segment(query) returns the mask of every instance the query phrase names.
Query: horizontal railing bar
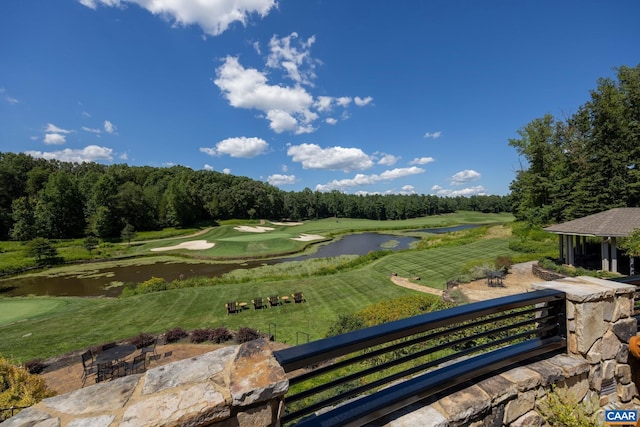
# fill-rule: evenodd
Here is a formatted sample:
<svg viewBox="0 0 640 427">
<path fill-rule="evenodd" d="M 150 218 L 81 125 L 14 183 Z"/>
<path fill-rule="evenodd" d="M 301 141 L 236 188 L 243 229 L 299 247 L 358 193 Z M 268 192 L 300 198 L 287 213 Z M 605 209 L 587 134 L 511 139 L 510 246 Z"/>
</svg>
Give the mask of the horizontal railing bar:
<svg viewBox="0 0 640 427">
<path fill-rule="evenodd" d="M 349 358 L 332 364 L 309 371 L 289 379 L 291 386 L 305 381 L 311 378 L 320 376 L 332 371 L 384 354 L 403 348 L 409 347 L 416 344 L 437 338 L 444 335 L 448 335 L 468 329 L 471 326 L 466 324 L 457 326 L 451 329 L 439 331 L 437 333 L 415 338 L 405 342 L 401 342 L 366 353 Z M 500 330 L 491 330 L 481 334 L 473 335 L 462 340 L 463 343 L 479 337 L 486 336 Z M 513 315 L 529 314 L 545 310 L 547 307 L 541 307 L 521 311 Z M 526 323 L 538 323 L 554 317 L 554 315 L 549 315 L 530 320 Z M 485 322 L 479 322 L 472 325 L 475 326 L 493 321 L 495 319 L 489 319 Z M 508 329 L 523 326 L 525 323 L 515 325 L 511 325 Z M 458 344 L 459 340 L 453 342 L 445 348 L 453 346 Z M 507 317 L 501 320 L 507 319 Z"/>
<path fill-rule="evenodd" d="M 463 322 L 467 320 L 529 305 L 552 301 L 562 298 L 563 293 L 555 290 L 539 290 L 460 306 L 449 309 L 424 314 L 324 339 L 273 352 L 275 357 L 286 372 L 288 372 L 356 351 L 427 331 L 444 327 L 451 323 Z"/>
<path fill-rule="evenodd" d="M 297 425 L 301 427 L 308 426 L 330 427 L 339 426 L 343 427 L 364 425 L 416 402 L 429 397 L 439 392 L 461 384 L 473 378 L 485 375 L 501 368 L 513 365 L 518 362 L 566 347 L 566 339 L 558 337 L 547 339 L 536 339 L 504 348 L 453 364 L 443 368 L 428 372 L 365 397 L 347 403 L 339 407 L 337 411 L 330 411 L 320 415 L 301 420 Z M 287 414 L 282 419 L 283 423 L 299 418 Z"/>
</svg>

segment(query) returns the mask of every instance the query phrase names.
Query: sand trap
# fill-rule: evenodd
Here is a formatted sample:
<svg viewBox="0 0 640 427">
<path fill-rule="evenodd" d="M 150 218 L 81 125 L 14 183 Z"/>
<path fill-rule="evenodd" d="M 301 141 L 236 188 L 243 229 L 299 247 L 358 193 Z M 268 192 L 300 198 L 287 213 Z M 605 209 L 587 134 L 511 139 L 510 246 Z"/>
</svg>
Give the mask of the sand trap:
<svg viewBox="0 0 640 427">
<path fill-rule="evenodd" d="M 272 231 L 275 229 L 271 227 L 255 226 L 256 227 L 248 226 L 238 226 L 233 228 L 238 231 L 262 233 L 268 231 Z"/>
<path fill-rule="evenodd" d="M 300 236 L 296 238 L 292 238 L 292 240 L 301 241 L 311 241 L 315 240 L 324 239 L 325 237 L 320 235 L 316 235 L 306 234 L 302 233 L 304 234 L 300 234 Z"/>
<path fill-rule="evenodd" d="M 215 243 L 210 243 L 205 240 L 195 240 L 193 241 L 185 242 L 172 246 L 156 248 L 150 250 L 156 252 L 162 251 L 166 251 L 179 249 L 198 250 L 202 250 L 209 249 L 214 247 Z"/>
<path fill-rule="evenodd" d="M 271 222 L 271 224 L 285 226 L 291 226 L 302 225 L 305 223 L 301 222 Z"/>
</svg>

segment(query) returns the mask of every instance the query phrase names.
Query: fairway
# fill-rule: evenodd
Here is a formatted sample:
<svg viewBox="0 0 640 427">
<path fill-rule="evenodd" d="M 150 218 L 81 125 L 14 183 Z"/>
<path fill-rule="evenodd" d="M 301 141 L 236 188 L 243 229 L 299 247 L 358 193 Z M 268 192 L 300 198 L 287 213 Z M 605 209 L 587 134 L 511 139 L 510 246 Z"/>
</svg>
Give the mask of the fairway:
<svg viewBox="0 0 640 427">
<path fill-rule="evenodd" d="M 4 299 L 0 300 L 0 325 L 4 325 L 6 324 L 29 319 L 54 310 L 60 306 L 65 305 L 63 301 L 52 298 L 40 299 L 42 298 L 30 298 L 25 300 L 17 299 Z"/>
</svg>

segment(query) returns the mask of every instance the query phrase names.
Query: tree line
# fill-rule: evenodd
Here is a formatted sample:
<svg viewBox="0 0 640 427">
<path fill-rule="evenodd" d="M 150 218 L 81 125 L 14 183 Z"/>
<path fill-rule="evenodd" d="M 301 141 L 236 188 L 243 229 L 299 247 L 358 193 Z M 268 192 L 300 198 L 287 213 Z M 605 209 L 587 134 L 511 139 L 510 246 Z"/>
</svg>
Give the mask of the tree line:
<svg viewBox="0 0 640 427">
<path fill-rule="evenodd" d="M 510 205 L 508 196 L 439 197 L 432 195 L 350 195 L 335 191 L 324 193 L 307 189 L 297 192 L 286 192 L 266 183 L 248 178 L 213 171 L 195 170 L 181 166 L 162 168 L 121 164 L 73 163 L 34 158 L 24 153 L 0 153 L 0 239 L 25 241 L 37 238 L 59 239 L 92 236 L 103 238 L 120 238 L 124 229 L 140 231 L 155 230 L 165 227 L 186 227 L 227 219 L 243 219 L 302 220 L 332 217 L 364 218 L 377 220 L 402 219 L 467 210 L 487 212 L 509 211 Z"/>
<path fill-rule="evenodd" d="M 513 203 L 512 210 L 517 219 L 525 220 L 533 224 L 549 224 L 575 219 L 616 207 L 637 207 L 640 202 L 640 65 L 633 67 L 622 66 L 616 69 L 616 79 L 602 78 L 598 80 L 597 89 L 590 91 L 590 100 L 580 107 L 576 113 L 561 120 L 548 114 L 531 122 L 518 131 L 520 138 L 510 140 L 509 145 L 515 148 L 524 161 L 510 187 Z"/>
</svg>

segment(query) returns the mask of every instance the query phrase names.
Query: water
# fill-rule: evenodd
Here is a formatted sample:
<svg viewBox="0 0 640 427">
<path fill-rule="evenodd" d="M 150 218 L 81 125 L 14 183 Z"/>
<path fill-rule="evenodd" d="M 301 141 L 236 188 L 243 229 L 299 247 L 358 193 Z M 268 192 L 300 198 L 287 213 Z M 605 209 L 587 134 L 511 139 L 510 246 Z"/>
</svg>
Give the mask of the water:
<svg viewBox="0 0 640 427">
<path fill-rule="evenodd" d="M 409 248 L 412 242 L 417 242 L 419 238 L 374 233 L 349 234 L 336 241 L 318 247 L 317 252 L 297 257 L 263 261 L 251 261 L 243 263 L 216 264 L 170 263 L 158 263 L 147 265 L 123 266 L 95 270 L 79 276 L 37 277 L 18 277 L 0 281 L 0 296 L 16 296 L 37 295 L 94 297 L 99 296 L 116 297 L 120 295 L 124 283 L 139 283 L 157 277 L 170 281 L 180 278 L 186 278 L 199 276 L 216 277 L 236 269 L 248 269 L 268 264 L 344 255 L 364 255 L 372 251 L 383 250 L 397 250 Z M 480 226 L 469 224 L 433 229 L 424 229 L 415 231 L 434 233 L 444 233 L 462 230 Z"/>
</svg>

